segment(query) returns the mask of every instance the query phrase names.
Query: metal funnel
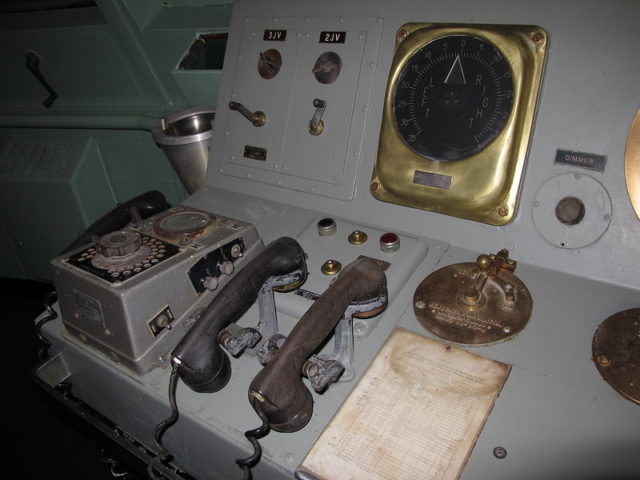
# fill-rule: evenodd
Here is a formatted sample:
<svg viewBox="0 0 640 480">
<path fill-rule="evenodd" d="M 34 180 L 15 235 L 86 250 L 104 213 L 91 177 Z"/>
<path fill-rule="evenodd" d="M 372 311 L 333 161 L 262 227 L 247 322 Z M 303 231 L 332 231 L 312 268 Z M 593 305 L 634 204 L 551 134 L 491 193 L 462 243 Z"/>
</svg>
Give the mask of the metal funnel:
<svg viewBox="0 0 640 480">
<path fill-rule="evenodd" d="M 204 184 L 209 156 L 209 142 L 212 135 L 215 112 L 215 107 L 203 107 L 187 110 L 164 117 L 152 130 L 152 138 L 162 148 L 189 194 L 193 193 Z"/>
</svg>

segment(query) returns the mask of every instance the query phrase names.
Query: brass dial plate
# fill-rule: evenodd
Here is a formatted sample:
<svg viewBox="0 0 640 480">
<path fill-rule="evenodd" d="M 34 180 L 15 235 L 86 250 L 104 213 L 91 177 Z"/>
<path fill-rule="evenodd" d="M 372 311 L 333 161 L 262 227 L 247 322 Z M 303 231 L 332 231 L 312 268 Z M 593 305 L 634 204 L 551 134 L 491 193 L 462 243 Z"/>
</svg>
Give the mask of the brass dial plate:
<svg viewBox="0 0 640 480">
<path fill-rule="evenodd" d="M 379 200 L 441 213 L 494 225 L 502 225 L 511 221 L 515 213 L 542 75 L 548 34 L 541 28 L 533 26 L 432 24 L 428 23 L 412 23 L 402 26 L 398 32 L 395 53 L 387 86 L 377 159 L 370 186 L 371 194 Z M 449 74 L 465 69 L 465 59 L 469 60 L 470 55 L 463 50 L 472 44 L 479 51 L 482 45 L 500 52 L 500 62 L 508 63 L 508 69 L 499 70 L 509 75 L 513 91 L 502 92 L 504 103 L 508 95 L 510 107 L 503 113 L 509 117 L 490 142 L 470 151 L 475 153 L 448 161 L 432 158 L 413 149 L 405 140 L 410 132 L 401 132 L 395 112 L 408 101 L 416 101 L 415 110 L 427 116 L 425 104 L 431 84 L 427 81 L 424 88 L 402 100 L 402 105 L 396 105 L 396 92 L 403 87 L 401 80 L 408 64 L 428 74 L 429 65 L 426 59 L 423 67 L 416 54 L 433 42 L 441 43 L 448 38 L 454 39 L 462 36 L 475 39 L 474 42 L 451 42 L 459 51 L 451 53 Z M 471 91 L 471 83 L 476 81 L 477 74 L 473 79 L 464 79 L 470 89 L 462 95 L 481 95 L 481 89 Z M 435 78 L 434 83 L 448 80 Z M 419 132 L 426 136 L 430 132 Z M 485 113 L 491 112 L 490 105 Z"/>
<path fill-rule="evenodd" d="M 441 268 L 425 278 L 415 291 L 413 302 L 415 315 L 425 328 L 444 340 L 461 344 L 488 344 L 507 339 L 519 333 L 527 324 L 532 312 L 532 301 L 530 293 L 522 281 L 510 271 L 500 270 L 496 278 L 489 277 L 483 289 L 483 298 L 476 307 L 465 303 L 464 295 L 477 284 L 480 273 L 477 262 L 455 264 Z M 510 289 L 513 293 L 513 301 L 507 300 L 504 293 L 504 285 L 511 285 Z"/>
<path fill-rule="evenodd" d="M 217 228 L 217 219 L 212 215 L 207 212 L 194 209 L 177 209 L 171 210 L 165 215 L 157 219 L 154 223 L 154 230 L 160 235 L 169 238 L 186 238 L 191 239 L 204 237 L 208 235 Z"/>
<path fill-rule="evenodd" d="M 623 396 L 635 403 L 640 404 L 640 308 L 635 308 L 616 313 L 601 323 L 594 334 L 592 346 L 593 361 L 604 380 Z"/>
<path fill-rule="evenodd" d="M 637 216 L 640 218 L 640 108 L 636 114 L 629 131 L 625 152 L 625 176 L 628 193 Z"/>
</svg>

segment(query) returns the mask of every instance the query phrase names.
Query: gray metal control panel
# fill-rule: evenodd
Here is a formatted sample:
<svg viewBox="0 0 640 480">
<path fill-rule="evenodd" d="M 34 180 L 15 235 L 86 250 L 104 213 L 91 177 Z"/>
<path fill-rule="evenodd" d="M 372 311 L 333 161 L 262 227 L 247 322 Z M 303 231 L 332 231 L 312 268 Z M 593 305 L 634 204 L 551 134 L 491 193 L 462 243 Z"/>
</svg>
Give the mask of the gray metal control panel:
<svg viewBox="0 0 640 480">
<path fill-rule="evenodd" d="M 640 426 L 637 311 L 639 300 L 638 268 L 640 225 L 626 186 L 640 158 L 631 156 L 640 140 L 629 131 L 640 104 L 638 2 L 467 1 L 367 0 L 317 2 L 238 0 L 234 5 L 210 153 L 206 185 L 187 199 L 184 205 L 251 224 L 265 244 L 285 235 L 296 239 L 306 253 L 308 280 L 295 292 L 273 294 L 281 333 L 286 336 L 318 297 L 332 287 L 336 265 L 345 266 L 364 255 L 384 266 L 388 292 L 387 310 L 375 318 L 353 320 L 353 380 L 339 381 L 313 396 L 313 414 L 305 428 L 293 433 L 272 432 L 261 440 L 263 457 L 253 470 L 254 478 L 294 478 L 294 473 L 394 330 L 399 327 L 509 365 L 511 372 L 460 474 L 465 479 L 611 478 L 628 479 L 640 477 Z M 197 393 L 178 381 L 176 398 L 181 417 L 162 438 L 172 458 L 165 473 L 177 477 L 181 471 L 197 479 L 241 478 L 234 458 L 248 457 L 252 449 L 243 433 L 261 424 L 248 399 L 248 387 L 262 367 L 253 355 L 231 358 L 232 374 L 226 387 L 215 393 Z M 76 344 L 65 336 L 63 322 L 73 325 L 61 301 L 63 320 L 45 325 L 44 334 L 52 340 L 59 380 L 70 382 L 74 394 L 154 455 L 153 427 L 169 416 L 169 368 L 134 371 L 121 363 Z M 469 287 L 447 300 L 457 307 L 445 320 L 461 329 L 481 324 L 485 317 L 521 307 L 517 296 L 526 294 L 526 319 L 515 334 L 475 343 L 452 340 L 430 330 L 421 312 L 431 300 L 422 283 L 441 269 L 477 262 L 469 278 L 492 281 L 501 302 L 493 303 Z M 597 329 L 609 318 L 630 310 L 634 312 L 626 338 L 627 358 L 602 353 Z M 483 221 L 466 214 L 467 204 L 451 214 L 450 194 L 464 176 L 472 205 L 492 210 L 482 218 L 509 217 L 507 222 Z M 412 200 L 388 200 L 378 193 L 390 185 L 406 185 Z M 510 191 L 496 204 L 486 201 L 506 173 Z M 252 306 L 236 324 L 249 329 L 260 319 L 259 305 Z M 612 364 L 627 369 L 620 384 L 605 373 Z M 457 132 L 437 130 L 462 112 Z M 476 129 L 475 119 L 493 115 L 502 119 Z M 376 175 L 380 161 L 390 162 L 384 170 L 390 182 Z M 515 298 L 508 285 L 513 274 L 519 281 Z M 50 379 L 46 364 L 39 373 Z M 322 352 L 334 348 L 330 339 Z"/>
</svg>

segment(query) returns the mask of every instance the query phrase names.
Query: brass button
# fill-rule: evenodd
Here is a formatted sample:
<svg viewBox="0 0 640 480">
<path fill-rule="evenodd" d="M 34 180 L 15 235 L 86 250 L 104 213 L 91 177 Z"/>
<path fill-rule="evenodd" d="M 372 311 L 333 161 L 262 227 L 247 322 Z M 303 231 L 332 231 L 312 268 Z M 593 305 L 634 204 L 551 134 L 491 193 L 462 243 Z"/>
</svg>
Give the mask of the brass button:
<svg viewBox="0 0 640 480">
<path fill-rule="evenodd" d="M 323 274 L 328 275 L 334 275 L 340 272 L 340 271 L 342 267 L 341 263 L 336 260 L 332 259 L 328 260 L 322 265 L 321 270 Z"/>
<path fill-rule="evenodd" d="M 366 242 L 368 238 L 368 235 L 364 232 L 358 230 L 354 230 L 348 237 L 348 242 L 354 245 L 360 245 Z"/>
</svg>

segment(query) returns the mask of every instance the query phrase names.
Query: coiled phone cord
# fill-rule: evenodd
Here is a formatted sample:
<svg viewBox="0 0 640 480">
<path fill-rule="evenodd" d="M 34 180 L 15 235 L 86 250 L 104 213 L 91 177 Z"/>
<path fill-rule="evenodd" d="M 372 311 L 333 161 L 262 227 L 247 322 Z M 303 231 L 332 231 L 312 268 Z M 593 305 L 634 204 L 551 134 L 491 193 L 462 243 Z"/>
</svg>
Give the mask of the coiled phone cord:
<svg viewBox="0 0 640 480">
<path fill-rule="evenodd" d="M 246 431 L 244 434 L 253 447 L 254 451 L 252 455 L 243 459 L 236 459 L 235 462 L 243 469 L 244 473 L 243 480 L 250 480 L 252 477 L 251 470 L 259 461 L 262 453 L 262 449 L 257 439 L 264 437 L 270 430 L 268 422 L 266 417 L 262 411 L 258 409 L 256 411 L 263 422 L 260 427 Z"/>
<path fill-rule="evenodd" d="M 159 480 L 165 477 L 160 477 L 156 475 L 154 469 L 161 463 L 169 459 L 171 456 L 169 452 L 162 444 L 162 437 L 166 430 L 178 421 L 179 414 L 177 406 L 176 395 L 178 376 L 178 366 L 174 364 L 170 375 L 169 384 L 169 401 L 171 409 L 171 415 L 166 419 L 158 424 L 154 430 L 154 439 L 156 448 L 158 452 L 151 462 L 147 465 L 147 473 L 150 478 L 155 480 Z"/>
</svg>

